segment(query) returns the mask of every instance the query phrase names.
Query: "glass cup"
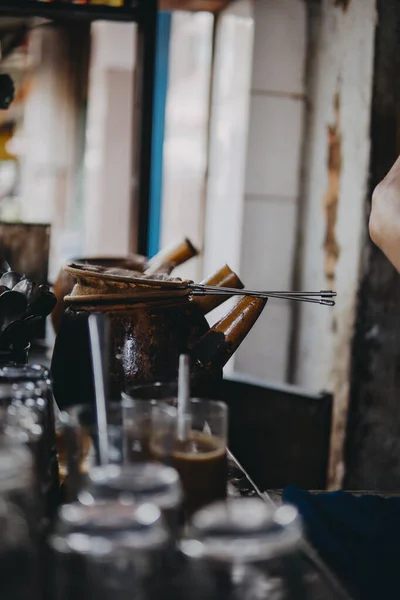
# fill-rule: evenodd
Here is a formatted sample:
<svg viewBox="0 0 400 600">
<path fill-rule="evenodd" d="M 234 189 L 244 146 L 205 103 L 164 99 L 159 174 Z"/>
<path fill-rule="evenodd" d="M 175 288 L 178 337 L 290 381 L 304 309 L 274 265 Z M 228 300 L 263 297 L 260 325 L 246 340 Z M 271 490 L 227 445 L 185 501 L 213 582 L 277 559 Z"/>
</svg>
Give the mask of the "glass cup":
<svg viewBox="0 0 400 600">
<path fill-rule="evenodd" d="M 155 382 L 155 383 L 132 386 L 127 390 L 122 393 L 122 399 L 125 400 L 162 401 L 169 404 L 176 404 L 178 388 L 176 381 L 167 383 L 163 382 Z"/>
<path fill-rule="evenodd" d="M 94 467 L 104 464 L 122 464 L 124 454 L 124 439 L 122 423 L 122 414 L 120 405 L 110 404 L 107 408 L 107 426 L 104 438 L 100 433 L 97 425 L 96 408 L 88 405 L 76 405 L 60 413 L 56 427 L 59 466 L 60 470 L 60 478 L 63 482 L 64 497 L 66 492 L 68 501 L 74 500 L 85 481 L 90 470 Z"/>
<path fill-rule="evenodd" d="M 163 523 L 159 509 L 152 504 L 128 505 L 112 501 L 101 504 L 95 502 L 88 505 L 73 503 L 61 508 L 55 531 L 50 540 L 54 565 L 54 597 L 58 600 L 69 600 L 73 598 L 84 600 L 88 598 L 126 600 L 134 598 L 148 599 L 161 597 L 164 587 L 161 574 L 161 568 L 165 561 L 165 555 L 169 550 L 169 534 Z"/>
<path fill-rule="evenodd" d="M 120 403 L 110 403 L 107 407 L 107 426 L 103 436 L 98 427 L 95 407 L 84 405 L 75 406 L 61 413 L 57 427 L 58 452 L 62 480 L 69 479 L 64 487 L 67 491 L 69 500 L 75 499 L 79 490 L 86 482 L 88 473 L 95 467 L 136 463 L 142 463 L 149 460 L 150 456 L 148 448 L 152 423 L 152 412 L 155 407 L 161 407 L 158 403 L 143 403 L 132 400 L 127 400 Z"/>
<path fill-rule="evenodd" d="M 126 433 L 127 439 L 131 440 L 127 451 L 131 456 L 130 462 L 145 461 L 153 460 L 149 447 L 149 443 L 153 424 L 153 417 L 155 409 L 169 405 L 176 406 L 177 388 L 176 382 L 170 383 L 165 383 L 158 382 L 151 384 L 147 384 L 131 387 L 128 392 L 122 392 L 121 397 L 121 404 L 123 412 L 123 420 Z"/>
<path fill-rule="evenodd" d="M 47 368 L 37 365 L 14 365 L 4 365 L 0 367 L 0 374 L 1 404 L 4 404 L 4 399 L 8 397 L 30 403 L 30 407 L 40 415 L 50 454 L 54 450 L 55 446 L 54 433 L 54 402 L 50 374 Z"/>
<path fill-rule="evenodd" d="M 23 600 L 39 600 L 42 589 L 42 572 L 40 563 L 43 534 L 40 503 L 38 497 L 33 458 L 25 443 L 21 443 L 19 439 L 11 438 L 2 432 L 0 437 L 0 580 L 1 598 L 17 598 Z"/>
<path fill-rule="evenodd" d="M 55 587 L 53 596 L 54 600 L 85 600 L 95 598 L 99 600 L 220 600 L 220 596 L 210 594 L 207 574 L 199 563 L 187 559 L 178 549 L 158 507 L 152 503 L 133 503 L 107 497 L 101 500 L 92 499 L 85 504 L 78 502 L 63 506 L 60 510 L 58 523 L 50 540 L 54 565 L 53 570 Z"/>
<path fill-rule="evenodd" d="M 0 407 L 0 417 L 2 428 L 0 436 L 0 504 L 4 509 L 4 502 L 10 508 L 6 510 L 6 523 L 0 522 L 0 563 L 0 572 L 7 572 L 5 579 L 15 577 L 15 591 L 26 585 L 26 590 L 8 596 L 3 585 L 3 575 L 0 580 L 0 588 L 4 593 L 1 597 L 17 598 L 23 600 L 39 599 L 46 595 L 47 570 L 46 559 L 47 554 L 45 541 L 49 528 L 49 520 L 46 516 L 46 506 L 43 488 L 41 486 L 43 472 L 41 468 L 45 462 L 43 454 L 42 429 L 37 423 L 36 414 L 24 405 L 16 406 Z M 14 525 L 25 533 L 26 543 L 21 539 L 14 538 Z M 13 573 L 7 568 L 8 561 L 15 562 Z M 8 552 L 7 545 L 10 541 L 11 546 Z M 4 521 L 1 515 L 0 521 Z"/>
<path fill-rule="evenodd" d="M 41 589 L 40 585 L 38 548 L 39 534 L 37 527 L 38 522 L 36 508 L 32 457 L 27 449 L 12 442 L 2 435 L 0 439 L 0 569 L 1 577 L 0 582 L 1 598 L 6 598 L 22 600 L 39 600 Z"/>
<path fill-rule="evenodd" d="M 131 463 L 142 462 L 147 462 L 153 459 L 149 447 L 153 423 L 153 419 L 154 411 L 162 407 L 167 406 L 165 399 L 160 400 L 155 398 L 142 399 L 128 396 L 123 393 L 121 403 L 121 410 L 122 426 L 124 430 L 124 446 L 125 462 Z"/>
<path fill-rule="evenodd" d="M 131 465 L 110 465 L 94 468 L 90 471 L 86 485 L 78 495 L 79 501 L 83 504 L 89 504 L 96 502 L 120 501 L 126 504 L 132 502 L 137 504 L 146 503 L 152 503 L 160 509 L 174 537 L 177 533 L 182 500 L 182 489 L 178 473 L 173 469 L 157 463 L 142 463 Z"/>
<path fill-rule="evenodd" d="M 185 414 L 180 418 L 178 410 L 174 407 L 159 407 L 153 411 L 153 421 L 150 445 L 150 450 L 154 459 L 174 467 L 179 473 L 184 493 L 184 507 L 186 516 L 189 516 L 199 509 L 215 501 L 225 499 L 227 490 L 227 441 L 228 411 L 227 406 L 223 402 L 199 399 L 191 399 Z"/>
<path fill-rule="evenodd" d="M 54 420 L 54 403 L 50 375 L 47 369 L 39 365 L 15 365 L 11 364 L 0 366 L 0 406 L 7 409 L 7 424 L 23 430 L 27 436 L 27 442 L 34 455 L 39 488 L 43 503 L 44 513 L 49 520 L 53 517 L 59 500 L 59 483 Z"/>
<path fill-rule="evenodd" d="M 1 597 L 5 599 L 28 600 L 39 600 L 40 596 L 38 579 L 37 574 L 39 566 L 36 550 L 31 539 L 27 534 L 28 526 L 25 515 L 12 503 L 0 499 L 0 545 Z"/>
<path fill-rule="evenodd" d="M 299 556 L 299 551 L 302 535 L 302 526 L 297 510 L 292 506 L 284 505 L 278 509 L 273 509 L 260 499 L 254 498 L 235 498 L 223 503 L 216 503 L 201 510 L 193 516 L 186 539 L 182 540 L 181 547 L 184 554 L 195 563 L 199 561 L 205 563 L 212 580 L 218 583 L 221 597 L 231 600 L 289 600 L 293 598 L 301 600 L 306 598 Z"/>
<path fill-rule="evenodd" d="M 16 445 L 25 446 L 30 452 L 33 460 L 34 474 L 33 480 L 36 490 L 38 516 L 38 522 L 43 535 L 48 527 L 49 521 L 47 490 L 45 484 L 47 483 L 48 463 L 43 440 L 43 429 L 39 423 L 39 419 L 37 413 L 21 403 L 17 402 L 10 405 L 7 409 L 1 406 L 1 419 L 4 437 L 10 442 Z"/>
</svg>

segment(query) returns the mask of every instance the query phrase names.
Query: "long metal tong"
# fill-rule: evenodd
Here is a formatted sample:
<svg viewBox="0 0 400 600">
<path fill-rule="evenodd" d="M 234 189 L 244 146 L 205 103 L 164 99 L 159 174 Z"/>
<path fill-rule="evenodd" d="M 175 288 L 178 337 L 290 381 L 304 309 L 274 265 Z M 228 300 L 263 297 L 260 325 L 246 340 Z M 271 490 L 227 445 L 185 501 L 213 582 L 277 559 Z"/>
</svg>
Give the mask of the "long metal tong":
<svg viewBox="0 0 400 600">
<path fill-rule="evenodd" d="M 274 291 L 261 291 L 223 287 L 209 286 L 192 283 L 189 286 L 194 296 L 218 295 L 231 296 L 235 295 L 246 296 L 251 296 L 261 298 L 273 298 L 319 304 L 332 307 L 336 303 L 331 299 L 337 296 L 336 292 L 328 290 L 322 290 L 319 292 L 296 292 Z"/>
</svg>

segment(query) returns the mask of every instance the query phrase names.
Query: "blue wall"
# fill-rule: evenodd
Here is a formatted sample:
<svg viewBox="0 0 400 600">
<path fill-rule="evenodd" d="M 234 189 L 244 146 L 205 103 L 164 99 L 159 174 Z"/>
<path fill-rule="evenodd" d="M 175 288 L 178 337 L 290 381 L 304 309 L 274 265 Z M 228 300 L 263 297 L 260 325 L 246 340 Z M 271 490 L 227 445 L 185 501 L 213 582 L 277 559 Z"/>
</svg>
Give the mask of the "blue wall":
<svg viewBox="0 0 400 600">
<path fill-rule="evenodd" d="M 152 160 L 149 225 L 148 242 L 148 256 L 151 257 L 158 252 L 159 248 L 161 223 L 162 197 L 163 171 L 163 150 L 165 127 L 165 116 L 168 82 L 169 58 L 170 33 L 171 29 L 171 13 L 164 12 L 160 12 L 158 16 L 155 79 L 153 127 Z"/>
</svg>

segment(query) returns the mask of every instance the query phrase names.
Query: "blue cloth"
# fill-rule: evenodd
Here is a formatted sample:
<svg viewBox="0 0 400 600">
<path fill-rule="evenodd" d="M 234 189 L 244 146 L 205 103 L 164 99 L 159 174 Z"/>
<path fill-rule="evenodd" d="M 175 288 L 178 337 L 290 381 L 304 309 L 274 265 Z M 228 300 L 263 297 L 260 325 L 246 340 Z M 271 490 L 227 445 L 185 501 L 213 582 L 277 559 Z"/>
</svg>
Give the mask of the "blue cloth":
<svg viewBox="0 0 400 600">
<path fill-rule="evenodd" d="M 292 486 L 284 489 L 283 500 L 296 506 L 303 518 L 306 533 L 310 542 L 329 566 L 357 592 L 357 596 L 362 600 L 378 600 L 400 599 L 400 498 L 384 498 L 372 495 L 355 496 L 342 491 L 329 493 L 313 494 Z"/>
</svg>

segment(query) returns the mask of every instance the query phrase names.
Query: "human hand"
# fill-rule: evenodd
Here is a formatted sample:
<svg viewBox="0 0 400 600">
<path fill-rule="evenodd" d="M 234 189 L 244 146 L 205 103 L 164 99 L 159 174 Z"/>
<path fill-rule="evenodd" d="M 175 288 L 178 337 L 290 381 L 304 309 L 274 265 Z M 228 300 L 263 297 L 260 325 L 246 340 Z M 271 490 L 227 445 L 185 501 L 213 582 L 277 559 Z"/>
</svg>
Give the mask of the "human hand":
<svg viewBox="0 0 400 600">
<path fill-rule="evenodd" d="M 400 271 L 400 156 L 386 177 L 375 188 L 373 195 L 371 212 L 369 222 L 369 230 L 372 241 L 381 249 L 399 273 Z"/>
</svg>

